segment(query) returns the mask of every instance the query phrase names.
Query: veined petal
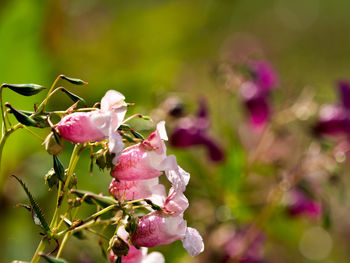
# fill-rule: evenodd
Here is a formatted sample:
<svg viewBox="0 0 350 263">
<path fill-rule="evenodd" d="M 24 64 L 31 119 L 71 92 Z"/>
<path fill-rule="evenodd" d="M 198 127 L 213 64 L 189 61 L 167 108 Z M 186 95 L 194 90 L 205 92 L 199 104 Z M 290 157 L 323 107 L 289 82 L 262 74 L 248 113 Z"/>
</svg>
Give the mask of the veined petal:
<svg viewBox="0 0 350 263">
<path fill-rule="evenodd" d="M 175 191 L 177 191 L 184 192 L 188 183 L 190 178 L 190 174 L 185 171 L 179 166 L 177 164 L 176 157 L 173 155 L 169 155 L 163 164 L 163 168 L 169 181 L 171 182 Z"/>
<path fill-rule="evenodd" d="M 160 212 L 154 212 L 142 217 L 139 221 L 137 231 L 131 238 L 132 243 L 136 246 L 151 247 L 169 244 L 177 240 L 183 239 L 185 235 L 187 222 L 183 219 L 182 215 L 176 216 L 167 216 Z"/>
<path fill-rule="evenodd" d="M 186 233 L 184 239 L 182 240 L 183 246 L 192 257 L 193 257 L 201 253 L 204 249 L 204 245 L 203 240 L 201 236 L 197 230 L 193 228 L 189 227 L 186 229 Z"/>
<path fill-rule="evenodd" d="M 57 129 L 63 138 L 75 143 L 82 143 L 92 141 L 100 141 L 106 139 L 108 135 L 104 131 L 104 127 L 108 125 L 108 116 L 103 115 L 99 115 L 99 112 L 95 111 L 93 112 L 78 112 L 70 114 L 61 119 L 61 121 L 56 125 Z M 96 125 L 96 121 L 98 118 L 98 122 L 99 126 Z"/>
</svg>

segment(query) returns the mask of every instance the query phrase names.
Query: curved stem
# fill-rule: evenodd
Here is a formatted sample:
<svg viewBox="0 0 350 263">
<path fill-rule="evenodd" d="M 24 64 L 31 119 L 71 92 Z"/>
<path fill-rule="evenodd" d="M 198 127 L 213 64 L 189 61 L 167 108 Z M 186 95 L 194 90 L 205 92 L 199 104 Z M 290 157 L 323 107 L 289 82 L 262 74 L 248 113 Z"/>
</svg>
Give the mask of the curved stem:
<svg viewBox="0 0 350 263">
<path fill-rule="evenodd" d="M 43 102 L 39 105 L 35 112 L 36 113 L 40 113 L 40 112 L 45 110 L 46 105 L 50 97 L 50 95 L 52 92 L 57 83 L 62 77 L 62 75 L 59 75 L 55 80 L 49 90 L 46 97 Z"/>
</svg>

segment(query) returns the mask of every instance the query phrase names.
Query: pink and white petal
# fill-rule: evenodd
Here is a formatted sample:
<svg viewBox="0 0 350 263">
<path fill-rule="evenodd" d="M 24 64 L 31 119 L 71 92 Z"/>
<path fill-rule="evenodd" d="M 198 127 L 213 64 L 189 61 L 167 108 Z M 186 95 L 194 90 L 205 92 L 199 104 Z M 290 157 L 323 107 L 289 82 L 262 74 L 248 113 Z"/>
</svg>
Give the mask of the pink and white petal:
<svg viewBox="0 0 350 263">
<path fill-rule="evenodd" d="M 99 110 L 91 112 L 91 123 L 96 127 L 106 136 L 108 136 L 109 135 L 110 127 L 111 116 L 110 113 L 105 113 Z"/>
<path fill-rule="evenodd" d="M 182 192 L 177 192 L 173 189 L 175 188 L 171 188 L 169 192 L 169 196 L 167 198 L 164 203 L 164 207 L 165 211 L 170 212 L 168 213 L 173 213 L 173 216 L 176 216 L 182 213 L 188 208 L 189 204 L 188 200 Z"/>
<path fill-rule="evenodd" d="M 102 97 L 101 104 L 101 110 L 105 112 L 108 112 L 114 109 L 116 109 L 125 106 L 125 101 L 124 103 L 125 98 L 122 94 L 114 90 L 109 90 L 109 92 L 108 90 L 103 98 Z"/>
<path fill-rule="evenodd" d="M 186 221 L 180 216 L 173 217 L 167 216 L 160 212 L 153 212 L 142 217 L 139 221 L 137 231 L 131 238 L 132 243 L 136 246 L 143 247 L 151 247 L 169 244 L 177 240 L 183 239 L 185 237 L 186 229 Z"/>
<path fill-rule="evenodd" d="M 158 134 L 159 134 L 160 139 L 167 141 L 168 139 L 167 133 L 165 127 L 165 121 L 160 121 L 157 125 L 157 129 L 156 129 Z"/>
<path fill-rule="evenodd" d="M 163 168 L 168 179 L 172 184 L 175 191 L 184 192 L 188 183 L 190 178 L 190 174 L 185 171 L 179 166 L 177 164 L 176 157 L 173 155 L 169 155 L 163 164 Z"/>
<path fill-rule="evenodd" d="M 199 233 L 196 229 L 189 227 L 188 227 L 186 231 L 186 233 L 184 239 L 182 240 L 183 246 L 192 257 L 196 256 L 202 252 L 203 252 L 204 248 L 204 245 L 203 240 Z"/>
<path fill-rule="evenodd" d="M 164 140 L 168 140 L 167 134 L 165 128 L 165 121 L 162 121 L 157 124 L 157 128 L 155 132 L 152 133 L 149 137 L 147 141 L 155 150 L 153 151 L 160 155 L 165 155 L 166 153 L 166 147 L 164 141 Z"/>
<path fill-rule="evenodd" d="M 142 259 L 141 263 L 165 263 L 165 260 L 163 255 L 159 252 L 153 252 L 148 255 L 147 255 Z"/>
<path fill-rule="evenodd" d="M 158 184 L 158 178 L 153 179 L 143 180 L 132 181 L 120 180 L 113 179 L 109 187 L 110 193 L 117 198 L 120 198 L 125 195 L 125 199 L 129 200 L 142 199 L 146 198 L 152 200 L 153 198 L 157 201 L 156 197 L 158 193 L 163 194 L 165 190 L 164 186 Z"/>
<path fill-rule="evenodd" d="M 138 249 L 133 246 L 130 245 L 129 247 L 129 251 L 127 255 L 126 256 L 122 256 L 122 262 L 125 263 L 139 263 L 143 262 L 143 255 L 141 249 Z"/>
<path fill-rule="evenodd" d="M 110 125 L 115 132 L 118 127 L 119 127 L 123 120 L 125 116 L 127 109 L 125 101 L 124 103 L 125 98 L 122 94 L 114 90 L 109 90 L 102 99 L 101 102 L 101 110 L 102 112 L 111 114 L 111 121 Z"/>
<path fill-rule="evenodd" d="M 120 180 L 132 180 L 130 181 L 139 180 L 143 180 L 158 177 L 162 174 L 162 172 L 149 165 L 148 160 L 147 152 L 141 144 L 138 144 L 124 149 L 115 167 L 111 172 L 112 176 Z"/>
<path fill-rule="evenodd" d="M 110 128 L 109 138 L 109 142 L 108 146 L 109 150 L 110 153 L 114 153 L 114 156 L 112 162 L 115 166 L 116 165 L 121 154 L 123 150 L 124 146 L 121 135 L 117 132 L 116 132 L 111 129 Z"/>
<path fill-rule="evenodd" d="M 93 122 L 94 118 L 99 115 L 97 111 L 95 112 L 78 112 L 70 114 L 61 119 L 61 121 L 55 126 L 63 138 L 75 143 L 82 143 L 92 141 L 101 141 L 107 138 L 106 134 Z M 102 117 L 101 118 L 100 122 L 104 124 L 108 121 Z"/>
</svg>

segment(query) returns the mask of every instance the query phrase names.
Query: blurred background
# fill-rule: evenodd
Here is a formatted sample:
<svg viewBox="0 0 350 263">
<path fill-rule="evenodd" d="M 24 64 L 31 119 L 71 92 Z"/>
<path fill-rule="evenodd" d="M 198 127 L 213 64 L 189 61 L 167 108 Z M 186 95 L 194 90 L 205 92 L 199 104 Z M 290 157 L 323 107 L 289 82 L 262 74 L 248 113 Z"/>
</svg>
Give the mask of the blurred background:
<svg viewBox="0 0 350 263">
<path fill-rule="evenodd" d="M 324 103 L 335 103 L 338 99 L 336 84 L 337 80 L 350 78 L 350 1 L 304 0 L 162 0 L 99 1 L 95 0 L 1 0 L 0 5 L 0 83 L 36 83 L 48 87 L 60 73 L 88 81 L 89 85 L 81 87 L 64 83 L 65 87 L 82 97 L 91 105 L 100 100 L 107 90 L 114 89 L 124 94 L 127 101 L 136 104 L 127 114 L 139 112 L 151 116 L 155 121 L 166 119 L 170 136 L 186 119 L 195 123 L 200 100 L 205 104 L 209 126 L 205 128 L 212 144 L 169 147 L 168 152 L 176 154 L 179 164 L 192 175 L 186 195 L 190 201 L 190 208 L 184 213 L 189 225 L 196 227 L 203 236 L 206 248 L 204 253 L 193 259 L 189 257 L 179 241 L 156 249 L 164 254 L 168 262 L 350 262 L 349 185 L 347 151 L 347 139 L 325 140 L 313 136 L 312 127 L 317 122 L 318 110 Z M 43 177 L 52 166 L 52 158 L 46 153 L 39 140 L 22 130 L 12 135 L 6 144 L 1 171 L 0 262 L 9 262 L 16 259 L 29 261 L 40 239 L 40 229 L 32 223 L 30 216 L 24 209 L 15 207 L 16 203 L 25 202 L 24 193 L 9 175 L 16 174 L 27 183 L 48 217 L 52 216 L 53 208 L 49 206 L 56 198 L 55 190 L 48 192 Z M 249 123 L 249 111 L 240 93 L 241 83 L 248 78 L 237 68 L 253 60 L 268 61 L 275 69 L 278 80 L 278 88 L 272 91 L 269 100 L 271 111 L 268 122 L 258 129 Z M 82 241 L 71 239 L 63 254 L 64 258 L 73 262 L 104 262 L 93 235 Z M 80 189 L 107 194 L 111 176 L 96 169 L 89 175 L 89 153 L 84 154 L 77 171 Z M 16 108 L 31 111 L 34 103 L 40 103 L 44 94 L 26 98 L 5 90 L 2 96 Z M 64 110 L 71 105 L 63 95 L 58 94 L 50 103 L 50 108 Z M 67 141 L 61 159 L 67 166 L 72 145 Z M 223 156 L 217 160 L 213 160 L 206 150 L 218 150 Z M 296 194 L 300 195 L 291 204 L 304 201 L 301 208 L 293 208 L 288 200 Z M 235 257 L 235 251 L 248 242 L 247 248 L 243 248 L 243 256 Z M 133 124 L 141 130 L 148 128 L 138 123 Z M 39 130 L 43 138 L 49 132 Z"/>
</svg>

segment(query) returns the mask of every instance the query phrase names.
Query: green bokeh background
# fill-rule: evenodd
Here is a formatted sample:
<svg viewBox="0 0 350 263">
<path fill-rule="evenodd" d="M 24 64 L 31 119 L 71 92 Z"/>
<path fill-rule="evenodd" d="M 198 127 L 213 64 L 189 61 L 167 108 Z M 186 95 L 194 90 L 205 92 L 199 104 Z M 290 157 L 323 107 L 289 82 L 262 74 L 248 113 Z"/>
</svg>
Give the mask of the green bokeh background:
<svg viewBox="0 0 350 263">
<path fill-rule="evenodd" d="M 242 117 L 235 97 L 228 98 L 220 74 L 216 71 L 228 58 L 225 53 L 236 38 L 253 39 L 261 51 L 277 68 L 281 78 L 281 89 L 276 92 L 276 103 L 288 102 L 294 99 L 305 86 L 311 86 L 319 103 L 335 100 L 334 80 L 350 77 L 350 22 L 349 18 L 350 2 L 346 0 L 264 0 L 131 0 L 127 1 L 109 0 L 47 0 L 2 0 L 0 4 L 0 83 L 37 83 L 49 87 L 58 74 L 81 78 L 89 82 L 89 86 L 77 87 L 67 84 L 67 88 L 85 98 L 90 105 L 99 100 L 109 88 L 117 90 L 127 96 L 127 101 L 137 103 L 133 111 L 147 114 L 156 107 L 170 94 L 177 94 L 195 109 L 198 96 L 206 96 L 210 105 L 214 134 L 225 145 L 229 156 L 227 166 L 210 168 L 218 177 L 210 180 L 219 181 L 220 174 L 240 174 L 240 163 L 244 156 L 237 143 L 237 138 L 231 132 Z M 51 157 L 46 155 L 38 140 L 24 131 L 20 131 L 11 137 L 6 145 L 2 169 L 3 177 L 15 173 L 27 182 L 48 216 L 53 212 L 49 202 L 55 199 L 55 192 L 48 193 L 42 177 L 51 166 Z M 12 180 L 8 179 L 1 203 L 0 230 L 0 262 L 8 262 L 15 259 L 30 260 L 40 238 L 38 228 L 32 224 L 29 215 L 22 209 L 14 207 L 16 203 L 24 201 L 24 194 Z M 295 245 L 300 234 L 289 229 L 302 229 L 301 223 L 281 218 L 273 218 L 275 227 L 270 232 L 285 232 L 285 241 L 288 258 L 279 262 L 310 262 L 300 255 Z M 190 200 L 198 195 L 194 188 L 206 191 L 200 176 L 207 171 L 205 159 L 197 161 L 191 154 L 176 150 L 180 164 L 193 175 L 188 195 Z M 110 176 L 96 171 L 90 178 L 87 165 L 78 169 L 80 187 L 88 190 L 107 193 Z M 24 98 L 5 90 L 3 98 L 17 108 L 31 110 L 34 103 L 39 103 L 45 94 Z M 73 258 L 77 251 L 84 257 L 99 259 L 97 247 L 94 251 L 83 248 L 91 245 L 88 241 L 81 243 L 72 240 L 72 246 L 67 247 L 66 258 Z M 178 242 L 172 245 L 161 248 L 168 262 L 191 262 Z M 348 262 L 349 258 L 341 248 L 322 262 Z M 64 95 L 59 95 L 51 102 L 50 107 L 64 109 L 69 105 Z M 67 150 L 62 157 L 63 163 L 68 164 L 70 144 L 66 143 Z M 236 188 L 239 180 L 235 176 L 232 183 Z M 88 153 L 80 163 L 88 162 Z"/>
</svg>

